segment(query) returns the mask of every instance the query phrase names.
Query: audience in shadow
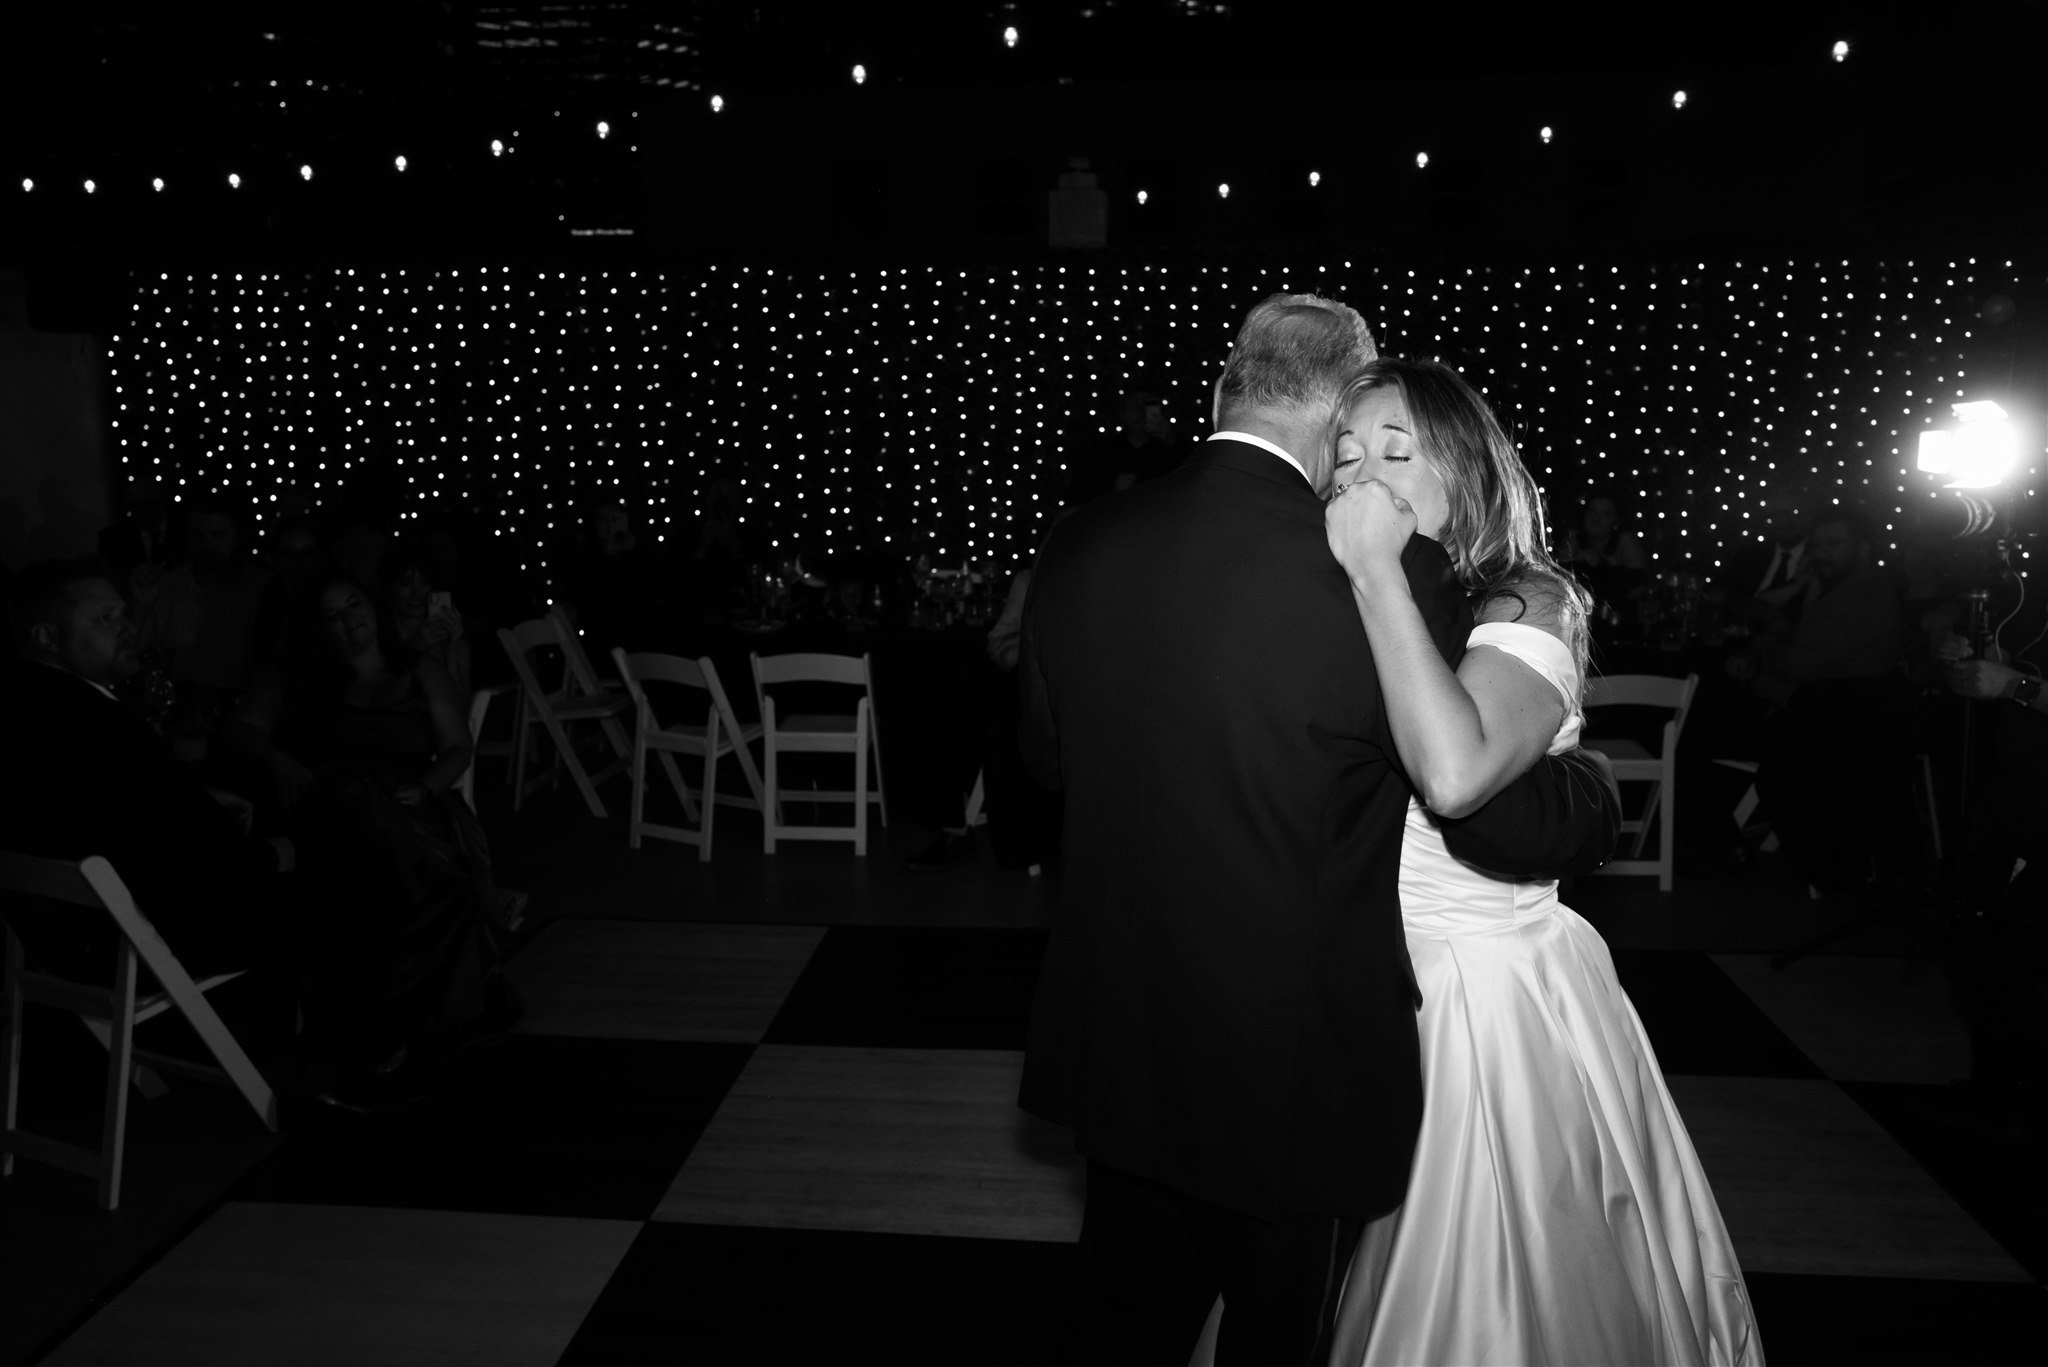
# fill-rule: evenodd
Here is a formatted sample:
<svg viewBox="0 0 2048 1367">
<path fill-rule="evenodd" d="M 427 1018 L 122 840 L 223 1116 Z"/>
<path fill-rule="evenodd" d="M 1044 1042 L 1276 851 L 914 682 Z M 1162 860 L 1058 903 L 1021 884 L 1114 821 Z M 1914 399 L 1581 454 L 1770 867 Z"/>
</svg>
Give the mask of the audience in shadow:
<svg viewBox="0 0 2048 1367">
<path fill-rule="evenodd" d="M 394 1104 L 417 1092 L 437 1051 L 506 1028 L 514 1010 L 510 999 L 487 988 L 496 953 L 473 909 L 427 910 L 401 900 L 395 871 L 366 859 L 365 841 L 329 836 L 311 840 L 251 835 L 135 711 L 115 699 L 112 686 L 138 669 L 137 638 L 118 592 L 97 560 L 32 566 L 13 586 L 17 649 L 0 685 L 7 716 L 1 747 L 0 824 L 6 846 L 51 858 L 107 857 L 171 949 L 194 975 L 253 968 L 282 989 L 281 1009 L 254 1022 L 293 1070 L 285 1085 L 336 1104 L 365 1109 Z M 30 909 L 9 910 L 30 954 L 54 971 L 106 981 L 117 935 L 110 921 L 73 915 L 41 920 Z"/>
<path fill-rule="evenodd" d="M 271 572 L 250 554 L 243 511 L 222 497 L 206 496 L 182 504 L 184 561 L 151 582 L 134 581 L 143 653 L 161 655 L 175 693 L 169 728 L 184 736 L 209 737 L 237 696 L 248 686 L 259 651 L 259 626 Z"/>
<path fill-rule="evenodd" d="M 1801 567 L 1780 598 L 1766 597 L 1765 626 L 1752 647 L 1730 660 L 1732 677 L 1747 684 L 1766 712 L 1758 749 L 1757 793 L 1789 857 L 1821 896 L 1853 903 L 1872 895 L 1877 876 L 1910 874 L 1910 853 L 1918 844 L 1909 825 L 1909 760 L 1914 732 L 1911 685 L 1905 673 L 1899 594 L 1889 574 L 1876 562 L 1876 529 L 1860 509 L 1837 505 L 1818 515 L 1805 539 Z"/>
<path fill-rule="evenodd" d="M 568 597 L 592 658 L 607 658 L 614 646 L 630 650 L 648 647 L 669 593 L 669 577 L 660 548 L 634 527 L 625 507 L 617 502 L 602 502 L 591 508 L 568 580 Z"/>
</svg>

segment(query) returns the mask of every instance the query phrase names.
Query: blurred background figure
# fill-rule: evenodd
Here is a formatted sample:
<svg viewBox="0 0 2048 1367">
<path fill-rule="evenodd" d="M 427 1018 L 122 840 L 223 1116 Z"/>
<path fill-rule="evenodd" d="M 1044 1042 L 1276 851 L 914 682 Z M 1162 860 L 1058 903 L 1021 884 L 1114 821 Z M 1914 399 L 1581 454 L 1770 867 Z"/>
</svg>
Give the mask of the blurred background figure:
<svg viewBox="0 0 2048 1367">
<path fill-rule="evenodd" d="M 114 583 L 131 605 L 154 592 L 156 581 L 169 567 L 172 555 L 169 521 L 170 506 L 161 484 L 152 480 L 125 480 L 119 493 L 120 507 L 117 518 L 98 534 L 98 551 Z"/>
<path fill-rule="evenodd" d="M 1120 396 L 1115 409 L 1116 430 L 1097 437 L 1085 447 L 1075 461 L 1065 501 L 1076 506 L 1166 473 L 1177 466 L 1184 453 L 1167 418 L 1163 390 L 1147 383 Z"/>
<path fill-rule="evenodd" d="M 1788 855 L 1822 897 L 1857 901 L 1871 897 L 1878 874 L 1904 875 L 1895 861 L 1918 846 L 1909 825 L 1910 779 L 1907 765 L 1914 739 L 1911 687 L 1905 672 L 1898 590 L 1877 560 L 1874 526 L 1860 509 L 1836 505 L 1818 516 L 1808 537 L 1794 590 L 1751 649 L 1734 659 L 1733 677 L 1747 676 L 1756 697 L 1771 710 L 1759 752 L 1758 793 Z"/>
<path fill-rule="evenodd" d="M 386 555 L 380 607 L 389 617 L 394 635 L 408 650 L 439 665 L 453 683 L 459 696 L 466 700 L 471 690 L 471 649 L 462 617 L 451 590 L 436 587 L 429 573 L 427 558 L 417 546 L 407 543 Z"/>
<path fill-rule="evenodd" d="M 635 527 L 624 504 L 608 500 L 590 506 L 583 528 L 583 537 L 566 586 L 576 622 L 585 637 L 585 648 L 594 659 L 607 658 L 613 647 L 644 648 L 668 595 L 668 578 L 661 550 Z"/>
<path fill-rule="evenodd" d="M 1802 567 L 1811 512 L 1816 499 L 1804 485 L 1791 479 L 1771 483 L 1764 492 L 1764 528 L 1761 535 L 1730 549 L 1716 583 L 1722 591 L 1731 617 L 1754 624 L 1764 622 L 1787 600 Z"/>
<path fill-rule="evenodd" d="M 1571 526 L 1566 529 L 1564 563 L 1592 568 L 1615 567 L 1645 573 L 1649 567 L 1648 557 L 1637 534 L 1629 529 L 1620 499 L 1610 490 L 1596 490 L 1584 499 Z"/>
<path fill-rule="evenodd" d="M 688 536 L 688 559 L 679 567 L 685 610 L 694 621 L 722 621 L 749 614 L 750 566 L 766 562 L 770 554 L 767 538 L 745 518 L 745 506 L 740 482 L 728 473 L 715 473 L 704 487 L 701 508 Z"/>
<path fill-rule="evenodd" d="M 1630 527 L 1629 511 L 1616 492 L 1599 488 L 1588 493 L 1562 522 L 1562 548 L 1557 559 L 1583 582 L 1594 598 L 1599 621 L 1617 623 L 1626 612 L 1632 594 L 1649 583 L 1648 558 L 1644 545 Z"/>
<path fill-rule="evenodd" d="M 243 510 L 221 496 L 202 496 L 181 505 L 185 561 L 165 574 L 136 603 L 144 655 L 161 655 L 176 693 L 167 729 L 185 736 L 210 735 L 229 706 L 248 685 L 257 655 L 259 621 L 271 573 L 248 553 Z"/>
</svg>

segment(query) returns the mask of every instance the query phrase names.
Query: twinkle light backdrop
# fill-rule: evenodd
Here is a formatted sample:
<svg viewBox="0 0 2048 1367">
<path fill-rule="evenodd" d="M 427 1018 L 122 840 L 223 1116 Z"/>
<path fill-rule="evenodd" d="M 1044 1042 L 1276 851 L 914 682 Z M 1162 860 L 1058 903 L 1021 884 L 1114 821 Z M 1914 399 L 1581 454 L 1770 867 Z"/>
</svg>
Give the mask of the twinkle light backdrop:
<svg viewBox="0 0 2048 1367">
<path fill-rule="evenodd" d="M 715 473 L 738 476 L 752 518 L 786 555 L 1019 562 L 1050 525 L 1074 453 L 1112 423 L 1116 396 L 1135 379 L 1157 378 L 1181 437 L 1206 435 L 1210 387 L 1247 308 L 1272 291 L 1317 291 L 1358 306 L 1388 352 L 1435 354 L 1464 371 L 1501 410 L 1561 519 L 1590 485 L 1614 488 L 1630 502 L 1659 569 L 1710 573 L 1732 545 L 1761 533 L 1764 490 L 1787 479 L 1817 479 L 1828 496 L 1865 503 L 1896 542 L 1938 487 L 1911 469 L 1918 431 L 2010 377 L 1969 373 L 1978 301 L 2024 274 L 2011 260 L 1953 255 L 1860 260 L 1782 255 L 1708 261 L 1430 266 L 1336 261 L 1305 265 L 1091 259 L 989 265 L 543 269 L 529 266 L 150 274 L 135 278 L 133 311 L 111 339 L 116 449 L 124 473 L 185 493 L 226 490 L 262 512 L 293 489 L 322 500 L 363 479 L 382 482 L 405 517 L 451 505 L 471 513 L 533 573 L 553 579 L 583 513 L 616 498 L 656 537 L 680 539 Z M 2032 454 L 2018 481 L 2031 499 L 2042 471 Z"/>
</svg>

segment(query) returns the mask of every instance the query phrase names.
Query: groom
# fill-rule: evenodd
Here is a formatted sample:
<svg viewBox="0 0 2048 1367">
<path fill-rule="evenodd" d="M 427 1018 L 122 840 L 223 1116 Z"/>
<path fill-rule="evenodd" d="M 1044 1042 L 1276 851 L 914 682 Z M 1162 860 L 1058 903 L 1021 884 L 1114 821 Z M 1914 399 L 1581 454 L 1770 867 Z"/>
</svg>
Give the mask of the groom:
<svg viewBox="0 0 2048 1367">
<path fill-rule="evenodd" d="M 1072 515 L 1051 536 L 1034 574 L 1022 633 L 1024 753 L 1042 782 L 1065 790 L 1065 891 L 1034 1005 L 1021 1099 L 1026 1110 L 1076 1129 L 1089 1180 L 1069 1327 L 1091 1362 L 1183 1364 L 1217 1293 L 1225 1299 L 1217 1362 L 1311 1363 L 1325 1350 L 1339 1286 L 1363 1222 L 1401 1203 L 1422 1106 L 1412 977 L 1399 914 L 1397 880 L 1408 783 L 1398 766 L 1370 652 L 1345 577 L 1326 547 L 1322 506 L 1332 478 L 1328 425 L 1343 384 L 1377 354 L 1357 312 L 1313 295 L 1276 295 L 1251 310 L 1217 386 L 1217 432 L 1172 474 Z M 1568 763 L 1548 762 L 1446 836 L 1455 853 L 1505 873 L 1562 873 L 1593 866 L 1611 851 L 1617 819 L 1610 792 Z M 1403 554 L 1411 584 L 1440 648 L 1455 661 L 1471 622 L 1441 546 L 1417 536 Z"/>
</svg>

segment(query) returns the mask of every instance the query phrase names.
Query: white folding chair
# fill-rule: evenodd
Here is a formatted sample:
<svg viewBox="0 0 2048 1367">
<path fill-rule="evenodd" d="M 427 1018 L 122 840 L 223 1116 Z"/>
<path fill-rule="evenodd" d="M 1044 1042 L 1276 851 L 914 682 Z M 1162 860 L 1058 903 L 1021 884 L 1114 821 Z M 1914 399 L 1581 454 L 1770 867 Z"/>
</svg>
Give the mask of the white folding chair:
<svg viewBox="0 0 2048 1367">
<path fill-rule="evenodd" d="M 594 785 L 631 766 L 631 745 L 619 720 L 634 704 L 623 688 L 604 688 L 582 649 L 579 635 L 557 606 L 546 615 L 498 632 L 520 683 L 520 706 L 515 723 L 513 763 L 514 810 L 519 810 L 528 792 L 553 778 L 553 770 L 529 782 L 526 776 L 533 723 L 539 722 L 554 744 L 557 765 L 566 766 L 592 814 L 603 819 L 608 813 Z M 617 758 L 595 774 L 586 770 L 566 730 L 570 723 L 596 721 Z M 542 684 L 531 654 L 551 648 L 562 656 L 562 684 L 552 691 Z"/>
<path fill-rule="evenodd" d="M 1589 684 L 1585 703 L 1588 733 L 1595 729 L 1594 709 L 1610 706 L 1640 706 L 1668 709 L 1673 713 L 1663 726 L 1660 751 L 1654 754 L 1637 741 L 1589 735 L 1581 744 L 1609 757 L 1618 783 L 1647 782 L 1651 785 L 1645 804 L 1636 817 L 1624 817 L 1620 832 L 1636 836 L 1628 858 L 1611 861 L 1597 871 L 1603 874 L 1656 874 L 1661 892 L 1672 889 L 1675 840 L 1676 765 L 1680 734 L 1699 682 L 1697 673 L 1681 679 L 1654 675 L 1620 675 L 1594 678 Z M 1644 858 L 1653 824 L 1659 835 L 1657 858 Z"/>
<path fill-rule="evenodd" d="M 154 1096 L 164 1090 L 153 1069 L 236 1087 L 268 1130 L 277 1129 L 276 1096 L 203 995 L 240 974 L 226 973 L 194 982 L 141 911 L 108 860 L 95 856 L 76 862 L 0 852 L 0 894 L 102 909 L 120 932 L 112 987 L 80 983 L 27 967 L 23 946 L 11 925 L 7 928 L 4 976 L 5 1042 L 0 1048 L 0 1071 L 4 1071 L 4 1127 L 0 1127 L 0 1175 L 11 1175 L 16 1156 L 97 1178 L 100 1207 L 111 1211 L 118 1206 L 123 1168 L 129 1083 Z M 19 1128 L 18 1104 L 24 1006 L 32 1002 L 74 1012 L 109 1052 L 101 1143 L 92 1149 Z M 135 1047 L 134 1027 L 174 1008 L 182 1014 L 216 1061 L 218 1067 Z M 136 997 L 137 958 L 158 981 L 162 990 Z"/>
<path fill-rule="evenodd" d="M 482 735 L 490 707 L 495 698 L 512 691 L 510 685 L 500 685 L 474 692 L 471 697 L 468 715 L 468 728 L 472 744 L 471 763 L 457 783 L 457 790 L 473 812 L 476 807 L 474 794 L 476 766 L 484 753 Z"/>
<path fill-rule="evenodd" d="M 735 717 L 713 661 L 707 656 L 695 660 L 658 653 L 632 653 L 615 647 L 612 656 L 635 706 L 629 846 L 639 850 L 644 835 L 698 845 L 700 861 L 711 859 L 715 809 L 719 804 L 760 810 L 763 785 L 749 748 L 764 732 L 760 724 L 741 725 Z M 648 753 L 656 753 L 694 829 L 651 823 L 644 816 Z M 675 686 L 705 694 L 702 722 L 694 725 L 664 724 L 657 718 L 647 690 L 649 683 Z M 746 796 L 717 791 L 717 763 L 728 754 L 736 755 L 748 792 Z M 676 766 L 675 754 L 702 757 L 701 787 L 694 796 Z"/>
<path fill-rule="evenodd" d="M 850 840 L 861 857 L 867 853 L 867 810 L 871 803 L 878 806 L 882 824 L 887 826 L 887 808 L 873 698 L 871 658 L 802 653 L 764 657 L 756 653 L 750 657 L 763 728 L 764 768 L 763 821 L 764 851 L 774 853 L 777 839 Z M 854 757 L 854 782 L 851 790 L 787 790 L 780 788 L 780 756 L 790 753 L 844 753 Z M 803 714 L 780 717 L 769 686 L 794 683 L 843 685 L 861 690 L 852 714 Z M 850 826 L 792 825 L 783 820 L 784 802 L 852 803 L 854 816 Z"/>
</svg>

